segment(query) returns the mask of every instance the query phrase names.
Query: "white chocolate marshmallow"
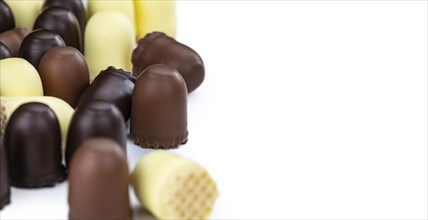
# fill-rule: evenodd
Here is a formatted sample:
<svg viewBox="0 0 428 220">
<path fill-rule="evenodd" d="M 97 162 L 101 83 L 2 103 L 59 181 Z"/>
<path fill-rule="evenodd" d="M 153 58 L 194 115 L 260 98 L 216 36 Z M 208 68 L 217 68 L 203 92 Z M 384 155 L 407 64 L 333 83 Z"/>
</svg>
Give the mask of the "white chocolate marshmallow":
<svg viewBox="0 0 428 220">
<path fill-rule="evenodd" d="M 131 71 L 131 55 L 135 45 L 134 35 L 135 35 L 133 26 L 127 17 L 123 13 L 115 11 L 103 11 L 95 14 L 90 18 L 87 24 L 85 34 L 85 56 L 88 64 L 91 81 L 103 70 L 110 66 L 122 69 L 129 72 Z"/>
<path fill-rule="evenodd" d="M 138 198 L 148 211 L 149 210 L 157 219 L 206 219 L 211 212 L 215 201 L 218 196 L 217 185 L 205 169 L 195 162 L 177 155 L 161 150 L 151 152 L 143 157 L 138 163 L 132 175 L 132 183 L 135 192 Z"/>
<path fill-rule="evenodd" d="M 40 77 L 36 69 L 29 62 L 24 59 L 20 58 L 8 58 L 0 60 L 0 96 L 43 96 L 43 91 L 42 82 Z"/>
<path fill-rule="evenodd" d="M 13 13 L 16 26 L 25 28 L 30 31 L 33 30 L 33 26 L 36 19 L 40 12 L 43 2 L 43 0 L 5 0 L 5 1 L 11 9 Z"/>
<path fill-rule="evenodd" d="M 161 1 L 134 0 L 136 23 L 137 35 L 137 39 L 144 37 L 148 33 L 155 32 L 153 31 L 163 32 L 171 37 L 175 37 L 176 33 L 176 21 L 175 0 Z"/>
</svg>

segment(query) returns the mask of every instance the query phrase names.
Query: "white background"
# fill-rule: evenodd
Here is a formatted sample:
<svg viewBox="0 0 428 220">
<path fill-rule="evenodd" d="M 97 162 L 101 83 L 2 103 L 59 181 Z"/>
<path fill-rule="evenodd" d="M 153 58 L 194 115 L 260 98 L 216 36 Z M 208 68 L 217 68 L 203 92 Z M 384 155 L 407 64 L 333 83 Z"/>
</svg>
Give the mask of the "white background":
<svg viewBox="0 0 428 220">
<path fill-rule="evenodd" d="M 174 152 L 196 160 L 206 168 L 217 182 L 220 192 L 211 219 L 333 219 L 427 219 L 427 1 L 249 1 L 177 1 L 178 25 L 177 39 L 198 51 L 206 63 L 206 79 L 202 86 L 189 96 L 189 142 Z M 28 190 L 12 188 L 12 203 L 1 211 L 1 219 L 67 219 L 67 182 L 48 189 Z M 128 143 L 128 154 L 131 169 L 146 151 Z M 148 216 L 141 211 L 132 191 L 129 192 L 137 217 Z"/>
</svg>

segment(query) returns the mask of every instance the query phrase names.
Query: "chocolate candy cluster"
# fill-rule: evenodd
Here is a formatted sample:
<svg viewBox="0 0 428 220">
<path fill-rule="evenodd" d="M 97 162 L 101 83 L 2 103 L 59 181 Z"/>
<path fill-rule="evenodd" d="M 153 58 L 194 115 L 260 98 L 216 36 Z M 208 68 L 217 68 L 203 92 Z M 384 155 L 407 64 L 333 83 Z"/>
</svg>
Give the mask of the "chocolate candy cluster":
<svg viewBox="0 0 428 220">
<path fill-rule="evenodd" d="M 0 209 L 10 202 L 10 186 L 25 188 L 51 187 L 68 178 L 69 182 L 69 219 L 131 219 L 132 214 L 129 203 L 128 182 L 131 182 L 137 196 L 146 208 L 157 218 L 207 218 L 218 195 L 216 185 L 205 169 L 193 161 L 161 150 L 153 151 L 142 158 L 130 177 L 126 156 L 126 147 L 128 133 L 135 144 L 150 149 L 173 149 L 186 143 L 188 139 L 187 120 L 187 103 L 188 93 L 193 92 L 203 83 L 205 72 L 204 63 L 196 51 L 175 40 L 175 1 L 110 1 L 88 0 L 86 8 L 81 0 L 42 0 L 24 1 L 0 0 L 0 93 L 1 97 L 0 150 Z M 129 131 L 126 124 L 129 120 Z"/>
</svg>

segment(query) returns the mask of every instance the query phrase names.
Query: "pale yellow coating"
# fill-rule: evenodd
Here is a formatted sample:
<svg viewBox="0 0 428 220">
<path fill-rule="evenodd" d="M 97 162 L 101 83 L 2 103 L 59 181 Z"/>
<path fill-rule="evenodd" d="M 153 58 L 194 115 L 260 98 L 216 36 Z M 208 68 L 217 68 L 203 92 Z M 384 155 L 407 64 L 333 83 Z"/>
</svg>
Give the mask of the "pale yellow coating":
<svg viewBox="0 0 428 220">
<path fill-rule="evenodd" d="M 177 155 L 162 150 L 158 150 L 145 155 L 138 163 L 132 174 L 132 184 L 137 197 L 145 208 L 149 210 L 157 219 L 206 219 L 211 212 L 215 201 L 218 196 L 217 186 L 213 179 L 209 175 L 205 169 L 195 162 Z"/>
<path fill-rule="evenodd" d="M 135 13 L 133 0 L 113 0 L 115 1 L 109 0 L 88 0 L 88 12 L 90 17 L 98 12 L 105 11 L 116 11 L 121 12 L 128 17 L 134 28 L 134 34 L 135 32 L 135 18 L 134 13 Z"/>
<path fill-rule="evenodd" d="M 85 32 L 85 55 L 90 74 L 90 79 L 93 80 L 100 72 L 110 66 L 122 69 L 129 72 L 131 71 L 131 55 L 135 45 L 134 32 L 133 26 L 127 17 L 123 13 L 115 11 L 103 11 L 95 14 L 88 21 Z"/>
<path fill-rule="evenodd" d="M 137 35 L 137 39 L 143 38 L 146 34 L 154 31 L 158 31 L 163 32 L 169 36 L 175 37 L 176 33 L 176 19 L 175 0 L 158 1 L 160 0 L 134 0 L 136 22 Z"/>
<path fill-rule="evenodd" d="M 0 97 L 1 109 L 1 118 L 0 137 L 3 133 L 5 128 L 8 121 L 12 114 L 17 108 L 23 104 L 30 102 L 38 102 L 43 103 L 49 106 L 53 111 L 58 119 L 61 131 L 62 150 L 64 154 L 67 134 L 70 121 L 75 110 L 66 102 L 61 99 L 55 97 L 47 96 L 21 96 L 19 97 Z"/>
<path fill-rule="evenodd" d="M 43 88 L 41 79 L 36 69 L 29 62 L 24 59 L 20 58 L 8 58 L 0 60 L 0 96 L 43 96 Z"/>
<path fill-rule="evenodd" d="M 5 0 L 5 1 L 11 9 L 14 16 L 15 23 L 17 27 L 21 27 L 25 28 L 29 31 L 33 30 L 34 23 L 36 19 L 40 12 L 41 8 L 43 4 L 43 0 Z"/>
</svg>

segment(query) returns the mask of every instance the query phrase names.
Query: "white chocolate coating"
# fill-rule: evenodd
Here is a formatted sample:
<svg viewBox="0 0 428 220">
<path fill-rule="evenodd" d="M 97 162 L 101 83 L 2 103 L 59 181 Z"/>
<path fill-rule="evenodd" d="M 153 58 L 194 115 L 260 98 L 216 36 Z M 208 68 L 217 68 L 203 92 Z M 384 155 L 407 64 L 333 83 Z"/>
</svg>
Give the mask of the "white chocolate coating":
<svg viewBox="0 0 428 220">
<path fill-rule="evenodd" d="M 163 32 L 169 36 L 175 37 L 176 33 L 176 21 L 175 2 L 174 0 L 162 1 L 154 1 L 138 0 L 134 0 L 136 22 L 137 32 L 137 39 L 144 37 L 148 33 L 155 31 Z"/>
<path fill-rule="evenodd" d="M 133 26 L 127 17 L 123 13 L 115 11 L 103 11 L 95 14 L 90 18 L 87 24 L 85 34 L 85 56 L 88 64 L 91 81 L 98 75 L 100 71 L 105 69 L 110 66 L 122 69 L 129 72 L 131 71 L 131 60 L 132 50 L 134 49 L 135 43 L 134 37 L 135 35 Z"/>
<path fill-rule="evenodd" d="M 132 184 L 137 197 L 145 207 L 148 210 L 158 219 L 206 219 L 211 211 L 218 194 L 217 188 L 214 181 L 203 167 L 193 161 L 162 150 L 157 150 L 151 152 L 143 157 L 138 163 L 132 175 Z"/>
<path fill-rule="evenodd" d="M 75 110 L 67 103 L 61 99 L 55 97 L 47 96 L 20 96 L 18 97 L 0 97 L 1 109 L 1 124 L 0 135 L 3 133 L 7 122 L 12 114 L 17 108 L 23 104 L 30 102 L 39 102 L 43 103 L 47 105 L 52 109 L 56 116 L 58 120 L 61 129 L 62 151 L 64 153 L 67 134 L 70 121 Z"/>
<path fill-rule="evenodd" d="M 36 19 L 40 12 L 41 8 L 43 4 L 43 0 L 5 0 L 5 1 L 11 9 L 13 13 L 16 26 L 25 28 L 29 31 L 33 30 L 33 26 Z"/>
<path fill-rule="evenodd" d="M 116 11 L 121 12 L 128 17 L 131 23 L 133 24 L 134 28 L 134 34 L 135 32 L 135 20 L 134 11 L 135 13 L 133 0 L 114 0 L 116 1 L 108 0 L 88 0 L 88 12 L 90 17 L 98 12 L 105 11 Z"/>
<path fill-rule="evenodd" d="M 24 59 L 20 58 L 8 58 L 0 60 L 0 96 L 43 96 L 43 89 L 41 79 L 36 69 L 29 62 Z"/>
</svg>

